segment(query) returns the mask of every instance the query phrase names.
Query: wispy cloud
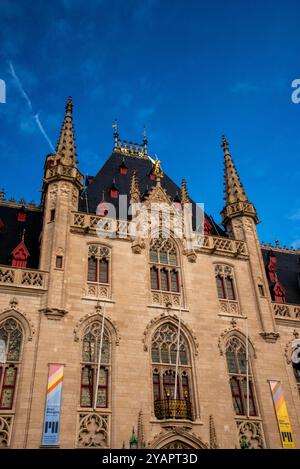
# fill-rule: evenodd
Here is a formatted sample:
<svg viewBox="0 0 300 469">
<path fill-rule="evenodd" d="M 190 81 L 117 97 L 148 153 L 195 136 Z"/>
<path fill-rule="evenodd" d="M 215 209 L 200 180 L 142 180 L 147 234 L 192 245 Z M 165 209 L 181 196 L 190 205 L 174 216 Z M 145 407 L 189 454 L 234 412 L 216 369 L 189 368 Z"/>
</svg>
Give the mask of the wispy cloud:
<svg viewBox="0 0 300 469">
<path fill-rule="evenodd" d="M 22 84 L 21 80 L 19 78 L 16 73 L 12 63 L 10 62 L 9 61 L 9 66 L 10 72 L 12 76 L 21 95 L 22 95 L 26 102 L 29 110 L 32 115 L 33 113 L 33 108 L 32 103 Z M 50 147 L 52 152 L 55 153 L 55 151 L 54 147 L 43 126 L 39 118 L 38 112 L 32 116 L 34 118 L 38 128 L 43 136 L 46 140 Z M 30 128 L 30 126 L 27 127 Z"/>
<path fill-rule="evenodd" d="M 299 221 L 300 219 L 300 209 L 299 209 L 295 211 L 292 215 L 288 216 L 288 219 L 295 221 Z"/>
<path fill-rule="evenodd" d="M 16 76 L 15 70 L 11 62 L 9 62 L 9 64 L 10 72 L 21 94 L 24 98 L 27 103 L 29 109 L 32 113 L 32 109 L 33 110 L 31 101 L 28 96 L 24 89 L 22 84 L 20 80 L 17 75 Z"/>
<path fill-rule="evenodd" d="M 53 153 L 55 153 L 55 150 L 53 145 L 50 139 L 44 129 L 41 123 L 39 118 L 39 114 L 38 113 L 34 115 L 34 118 L 40 131 L 48 143 Z"/>
<path fill-rule="evenodd" d="M 230 91 L 235 94 L 246 94 L 255 93 L 259 91 L 259 87 L 256 85 L 250 82 L 246 81 L 241 81 L 236 83 L 231 87 Z"/>
</svg>

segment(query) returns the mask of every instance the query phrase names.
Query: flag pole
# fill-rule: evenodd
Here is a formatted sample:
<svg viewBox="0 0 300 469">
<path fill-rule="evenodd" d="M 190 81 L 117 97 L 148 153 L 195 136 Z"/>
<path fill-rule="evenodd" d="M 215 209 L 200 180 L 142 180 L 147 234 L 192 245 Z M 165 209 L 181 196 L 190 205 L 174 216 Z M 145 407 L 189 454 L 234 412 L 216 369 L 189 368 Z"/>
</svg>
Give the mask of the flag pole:
<svg viewBox="0 0 300 469">
<path fill-rule="evenodd" d="M 176 360 L 175 375 L 174 397 L 174 400 L 178 399 L 177 398 L 177 381 L 179 362 L 179 353 L 180 341 L 181 323 L 182 303 L 182 290 L 183 292 L 182 285 L 181 286 L 180 298 L 179 311 L 179 319 L 178 323 L 177 340 Z"/>
<path fill-rule="evenodd" d="M 249 408 L 249 342 L 248 321 L 246 317 L 246 390 L 247 416 L 248 418 L 250 413 Z"/>
<path fill-rule="evenodd" d="M 102 324 L 100 338 L 99 355 L 98 360 L 97 375 L 95 392 L 94 401 L 94 409 L 96 412 L 97 404 L 97 400 L 99 383 L 100 375 L 101 360 L 102 356 L 102 351 L 103 337 L 104 329 L 105 311 L 105 307 L 103 307 L 102 322 Z"/>
</svg>

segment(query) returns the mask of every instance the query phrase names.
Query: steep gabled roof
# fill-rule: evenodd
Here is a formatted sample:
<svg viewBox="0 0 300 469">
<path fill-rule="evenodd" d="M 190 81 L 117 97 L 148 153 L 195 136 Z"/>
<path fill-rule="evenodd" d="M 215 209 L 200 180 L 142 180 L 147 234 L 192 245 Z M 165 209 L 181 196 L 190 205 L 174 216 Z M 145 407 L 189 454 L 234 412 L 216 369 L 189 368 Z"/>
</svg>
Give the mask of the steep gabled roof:
<svg viewBox="0 0 300 469">
<path fill-rule="evenodd" d="M 152 187 L 156 185 L 156 181 L 148 177 L 152 170 L 152 164 L 150 160 L 140 157 L 133 157 L 129 155 L 124 155 L 118 152 L 113 152 L 112 154 L 85 190 L 81 194 L 79 205 L 79 211 L 92 213 L 96 213 L 97 206 L 103 198 L 103 192 L 106 201 L 114 205 L 116 210 L 117 218 L 119 215 L 118 199 L 110 197 L 109 190 L 114 180 L 119 192 L 119 194 L 127 194 L 127 208 L 129 207 L 130 199 L 130 192 L 132 175 L 135 169 L 142 200 L 148 194 Z M 164 173 L 164 177 L 161 180 L 161 185 L 167 192 L 172 201 L 181 196 L 181 188 L 176 184 Z M 208 217 L 212 223 L 213 227 L 212 234 L 216 234 L 220 236 L 225 236 L 225 231 L 215 224 L 210 217 Z M 128 169 L 127 174 L 120 174 L 119 168 L 123 161 Z M 195 209 L 195 203 L 191 200 L 193 204 Z"/>
</svg>

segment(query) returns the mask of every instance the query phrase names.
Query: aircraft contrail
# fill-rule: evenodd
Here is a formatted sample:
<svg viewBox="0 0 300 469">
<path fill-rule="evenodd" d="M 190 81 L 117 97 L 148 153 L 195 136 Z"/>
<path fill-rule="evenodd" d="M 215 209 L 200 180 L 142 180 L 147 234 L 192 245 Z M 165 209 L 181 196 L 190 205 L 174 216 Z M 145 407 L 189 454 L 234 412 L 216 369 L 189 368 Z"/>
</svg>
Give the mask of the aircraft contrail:
<svg viewBox="0 0 300 469">
<path fill-rule="evenodd" d="M 13 78 L 14 79 L 18 89 L 25 100 L 31 113 L 33 114 L 33 108 L 32 103 L 21 82 L 19 78 L 16 74 L 15 70 L 12 63 L 10 62 L 9 61 L 9 66 L 11 74 Z M 42 135 L 43 135 L 50 147 L 52 152 L 55 153 L 55 151 L 54 147 L 41 122 L 38 114 L 33 115 L 33 119 L 34 118 L 39 129 Z"/>
</svg>

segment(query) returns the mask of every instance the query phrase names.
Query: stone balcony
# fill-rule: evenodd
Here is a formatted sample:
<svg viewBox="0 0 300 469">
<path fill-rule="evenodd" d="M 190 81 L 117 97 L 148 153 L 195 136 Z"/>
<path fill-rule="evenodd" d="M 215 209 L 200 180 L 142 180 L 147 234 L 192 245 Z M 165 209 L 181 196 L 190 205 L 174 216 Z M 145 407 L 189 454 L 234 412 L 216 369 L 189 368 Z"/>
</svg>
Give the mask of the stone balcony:
<svg viewBox="0 0 300 469">
<path fill-rule="evenodd" d="M 285 325 L 296 326 L 300 327 L 300 305 L 289 304 L 285 303 L 281 303 L 273 302 L 272 305 L 273 310 L 276 322 L 280 323 L 284 323 Z"/>
<path fill-rule="evenodd" d="M 74 232 L 88 233 L 96 236 L 96 229 L 99 235 L 102 233 L 105 237 L 114 237 L 126 239 L 132 239 L 130 235 L 130 222 L 127 220 L 120 220 L 79 212 L 72 212 L 71 231 Z M 198 235 L 196 234 L 194 239 L 193 250 L 198 251 L 221 255 L 228 255 L 232 257 L 248 258 L 248 252 L 246 242 L 223 237 L 208 235 Z"/>
<path fill-rule="evenodd" d="M 43 271 L 24 268 L 20 268 L 0 265 L 0 286 L 7 287 L 15 287 L 27 289 L 42 290 L 46 290 L 48 286 L 48 272 Z"/>
</svg>

